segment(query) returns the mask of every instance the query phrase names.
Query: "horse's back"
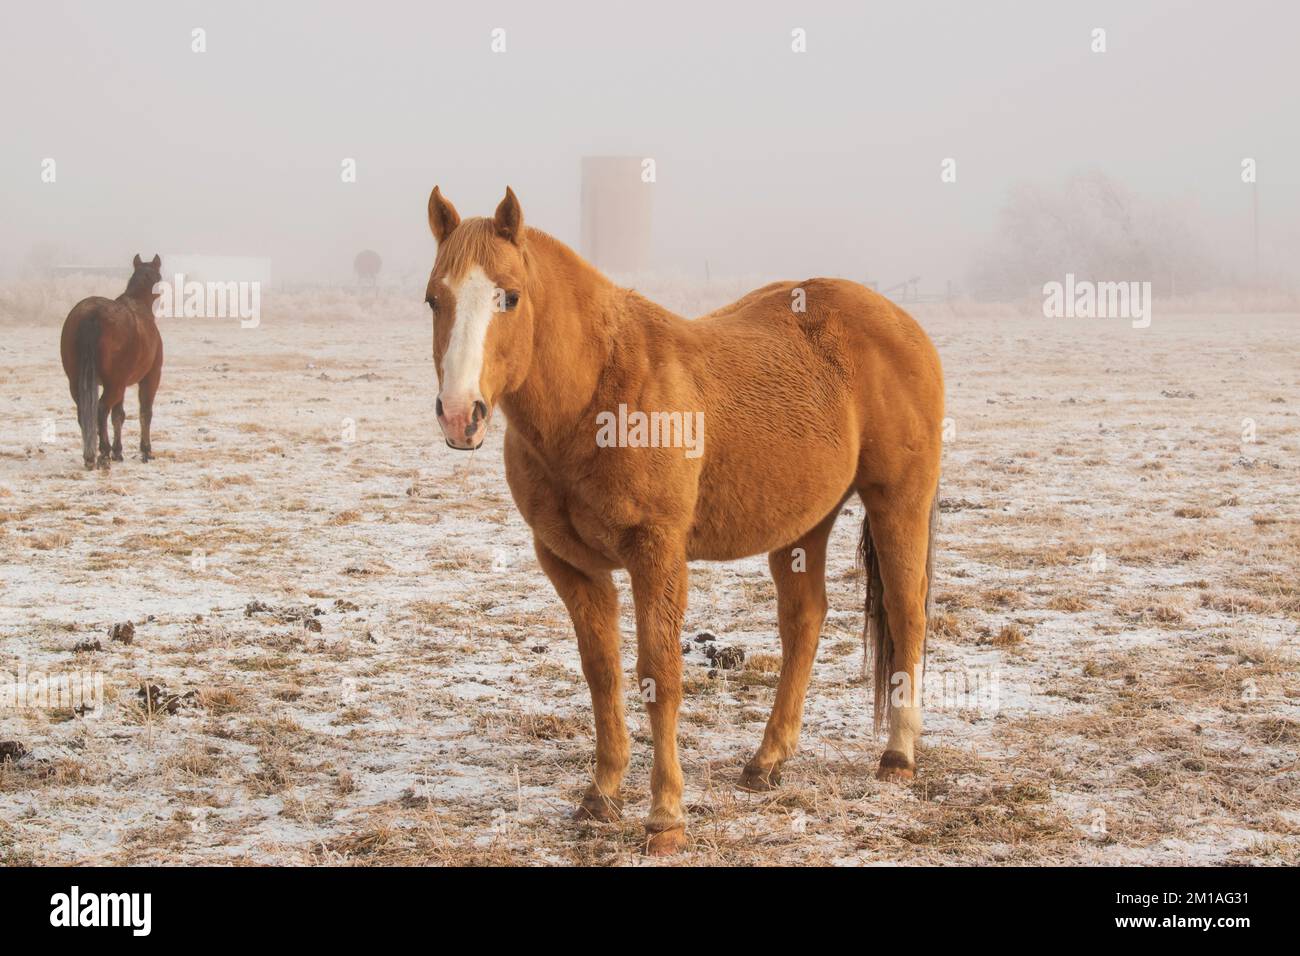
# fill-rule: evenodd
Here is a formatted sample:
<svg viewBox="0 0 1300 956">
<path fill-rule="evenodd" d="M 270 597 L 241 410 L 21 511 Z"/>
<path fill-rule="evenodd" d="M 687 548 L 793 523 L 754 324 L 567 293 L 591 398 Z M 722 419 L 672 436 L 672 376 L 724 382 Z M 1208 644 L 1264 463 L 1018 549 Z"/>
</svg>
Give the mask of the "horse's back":
<svg viewBox="0 0 1300 956">
<path fill-rule="evenodd" d="M 81 300 L 70 310 L 63 327 L 65 340 L 69 333 L 74 336 L 81 323 L 94 316 L 102 322 L 112 322 L 130 318 L 130 308 L 115 300 L 100 296 L 92 296 Z"/>
<path fill-rule="evenodd" d="M 78 302 L 65 319 L 61 340 L 61 354 L 65 371 L 71 381 L 76 378 L 78 366 L 77 338 L 80 328 L 85 322 L 94 319 L 100 325 L 98 339 L 99 373 L 103 379 L 121 380 L 124 386 L 135 385 L 156 362 L 161 343 L 156 330 L 152 335 L 129 305 L 121 301 L 93 295 Z"/>
<path fill-rule="evenodd" d="M 77 337 L 81 324 L 93 316 L 103 316 L 105 312 L 118 304 L 114 300 L 99 296 L 92 296 L 81 300 L 71 309 L 64 322 L 61 337 L 61 355 L 64 368 L 69 380 L 74 380 L 77 374 Z"/>
<path fill-rule="evenodd" d="M 859 479 L 890 482 L 920 462 L 937 456 L 942 418 L 942 375 L 936 350 L 917 322 L 901 308 L 867 287 L 842 279 L 815 278 L 769 284 L 694 322 L 696 367 L 705 392 L 710 432 L 705 451 L 705 485 L 723 480 L 709 473 L 721 465 L 744 478 L 746 493 L 760 501 L 770 524 L 808 530 Z M 705 513 L 715 511 L 713 537 L 725 537 L 722 526 L 738 519 L 730 509 L 708 501 L 718 493 L 705 487 Z"/>
<path fill-rule="evenodd" d="M 818 277 L 804 280 L 773 282 L 691 322 L 701 340 L 701 349 L 718 352 L 747 352 L 759 363 L 780 363 L 816 386 L 825 375 L 832 380 L 855 380 L 867 375 L 904 379 L 917 377 L 941 379 L 937 351 L 920 325 L 908 313 L 877 292 L 850 280 Z"/>
<path fill-rule="evenodd" d="M 741 298 L 699 318 L 695 321 L 722 326 L 765 328 L 780 327 L 820 330 L 830 322 L 874 336 L 879 339 L 925 337 L 919 326 L 911 316 L 884 296 L 861 284 L 842 278 L 815 277 L 799 281 L 787 280 L 770 283 L 748 293 Z"/>
</svg>

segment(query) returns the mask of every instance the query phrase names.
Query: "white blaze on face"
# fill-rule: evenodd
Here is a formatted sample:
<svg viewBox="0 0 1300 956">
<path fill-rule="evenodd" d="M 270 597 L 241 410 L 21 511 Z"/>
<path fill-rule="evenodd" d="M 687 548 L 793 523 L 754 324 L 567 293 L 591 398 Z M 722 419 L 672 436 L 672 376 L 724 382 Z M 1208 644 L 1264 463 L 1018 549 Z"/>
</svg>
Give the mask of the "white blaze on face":
<svg viewBox="0 0 1300 956">
<path fill-rule="evenodd" d="M 449 282 L 455 297 L 455 319 L 447 349 L 443 357 L 443 374 L 442 395 L 445 403 L 472 401 L 480 397 L 480 377 L 482 372 L 487 331 L 493 315 L 495 286 L 477 264 L 453 287 Z"/>
</svg>

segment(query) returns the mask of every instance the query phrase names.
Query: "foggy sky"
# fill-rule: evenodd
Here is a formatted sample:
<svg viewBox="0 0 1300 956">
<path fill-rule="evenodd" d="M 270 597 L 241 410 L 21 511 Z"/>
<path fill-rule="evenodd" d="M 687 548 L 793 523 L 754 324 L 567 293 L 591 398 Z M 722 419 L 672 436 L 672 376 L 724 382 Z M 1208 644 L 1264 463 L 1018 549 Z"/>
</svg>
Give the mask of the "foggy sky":
<svg viewBox="0 0 1300 956">
<path fill-rule="evenodd" d="M 1228 258 L 1250 240 L 1249 196 L 1239 177 L 1242 157 L 1258 160 L 1262 242 L 1269 256 L 1300 258 L 1300 5 L 1288 2 L 1180 3 L 735 3 L 454 3 L 163 2 L 6 3 L 1 41 L 0 275 L 16 275 L 34 242 L 61 242 L 75 262 L 112 263 L 161 250 L 272 257 L 276 278 L 350 281 L 351 256 L 366 246 L 382 253 L 387 279 L 427 273 L 433 252 L 424 205 L 435 182 L 466 216 L 490 214 L 508 182 L 518 192 L 527 222 L 577 244 L 580 156 L 622 153 L 656 159 L 654 265 L 666 272 L 788 276 L 833 274 L 888 283 L 918 274 L 932 287 L 962 276 L 994 226 L 1008 187 L 1020 181 L 1051 182 L 1080 170 L 1103 169 L 1139 196 L 1187 202 L 1212 228 Z M 940 183 L 940 162 L 957 159 L 958 182 Z M 1092 28 L 1106 28 L 1108 52 L 1090 52 Z M 807 29 L 808 53 L 790 52 L 794 27 Z M 358 182 L 339 181 L 344 157 L 357 159 Z M 490 52 L 492 28 L 506 29 L 507 53 Z M 190 51 L 194 27 L 207 30 L 207 53 Z M 41 161 L 57 161 L 57 183 L 41 183 Z"/>
</svg>

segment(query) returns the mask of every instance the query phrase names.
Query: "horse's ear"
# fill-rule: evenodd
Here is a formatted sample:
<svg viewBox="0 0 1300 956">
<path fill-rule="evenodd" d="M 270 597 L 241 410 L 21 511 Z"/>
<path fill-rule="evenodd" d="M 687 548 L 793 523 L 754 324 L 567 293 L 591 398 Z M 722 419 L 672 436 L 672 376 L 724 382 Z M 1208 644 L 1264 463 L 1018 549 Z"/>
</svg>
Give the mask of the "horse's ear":
<svg viewBox="0 0 1300 956">
<path fill-rule="evenodd" d="M 159 254 L 155 254 L 155 255 L 151 263 L 152 267 L 159 268 L 161 265 L 161 259 Z"/>
<path fill-rule="evenodd" d="M 137 269 L 141 267 L 142 263 L 141 255 L 135 254 L 133 261 L 133 268 Z"/>
<path fill-rule="evenodd" d="M 505 196 L 497 208 L 494 215 L 494 224 L 496 232 L 503 238 L 517 245 L 520 243 L 524 230 L 523 216 L 520 204 L 512 189 L 507 185 Z"/>
<path fill-rule="evenodd" d="M 460 217 L 454 206 L 442 196 L 439 187 L 435 186 L 429 199 L 428 208 L 428 213 L 430 228 L 437 242 L 441 244 L 460 222 Z"/>
</svg>

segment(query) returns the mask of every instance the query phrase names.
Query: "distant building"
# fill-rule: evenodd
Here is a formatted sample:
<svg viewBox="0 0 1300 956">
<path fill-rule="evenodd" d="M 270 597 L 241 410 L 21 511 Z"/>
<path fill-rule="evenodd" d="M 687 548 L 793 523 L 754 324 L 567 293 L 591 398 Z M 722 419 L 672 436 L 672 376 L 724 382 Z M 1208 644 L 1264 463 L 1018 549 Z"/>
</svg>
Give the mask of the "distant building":
<svg viewBox="0 0 1300 956">
<path fill-rule="evenodd" d="M 619 273 L 637 273 L 648 269 L 650 257 L 652 185 L 641 181 L 642 160 L 638 157 L 601 156 L 581 158 L 581 204 L 580 251 L 585 258 L 604 271 Z"/>
<path fill-rule="evenodd" d="M 210 282 L 256 282 L 266 289 L 271 286 L 271 259 L 262 257 L 230 256 L 162 252 L 161 256 L 164 281 L 172 281 L 177 274 L 184 274 L 185 281 Z"/>
<path fill-rule="evenodd" d="M 161 252 L 162 272 L 165 281 L 172 282 L 177 274 L 183 274 L 186 281 L 209 282 L 257 282 L 265 288 L 271 286 L 271 259 L 262 257 L 220 256 L 197 254 Z M 129 258 L 121 264 L 108 265 L 78 264 L 56 264 L 48 270 L 55 276 L 86 275 L 129 279 L 133 271 Z M 152 254 L 143 256 L 147 261 Z"/>
<path fill-rule="evenodd" d="M 125 264 L 108 266 L 101 265 L 57 264 L 50 267 L 48 271 L 52 276 L 61 277 L 82 275 L 111 278 L 119 278 L 124 282 L 130 278 L 132 271 L 129 261 Z"/>
</svg>

